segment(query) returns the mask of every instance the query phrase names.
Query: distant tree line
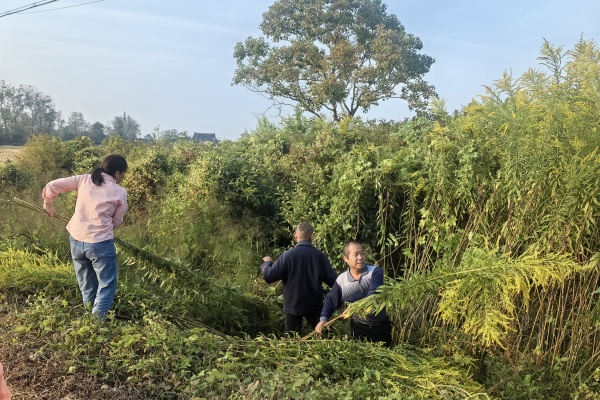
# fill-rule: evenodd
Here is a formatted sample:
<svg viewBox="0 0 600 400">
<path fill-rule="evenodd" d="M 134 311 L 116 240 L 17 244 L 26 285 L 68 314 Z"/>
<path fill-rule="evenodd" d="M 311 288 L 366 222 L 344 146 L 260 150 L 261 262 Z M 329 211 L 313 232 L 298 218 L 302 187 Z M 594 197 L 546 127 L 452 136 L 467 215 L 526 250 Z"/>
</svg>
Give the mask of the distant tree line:
<svg viewBox="0 0 600 400">
<path fill-rule="evenodd" d="M 69 140 L 88 136 L 94 144 L 100 144 L 107 136 L 117 135 L 127 140 L 134 140 L 141 136 L 140 125 L 136 120 L 124 112 L 122 116 L 118 115 L 105 124 L 98 122 L 91 123 L 86 120 L 81 112 L 73 111 L 65 120 L 57 109 L 51 97 L 43 93 L 33 86 L 27 85 L 14 86 L 0 79 L 0 145 L 22 145 L 31 137 L 37 135 L 49 135 L 58 137 L 64 140 Z"/>
</svg>

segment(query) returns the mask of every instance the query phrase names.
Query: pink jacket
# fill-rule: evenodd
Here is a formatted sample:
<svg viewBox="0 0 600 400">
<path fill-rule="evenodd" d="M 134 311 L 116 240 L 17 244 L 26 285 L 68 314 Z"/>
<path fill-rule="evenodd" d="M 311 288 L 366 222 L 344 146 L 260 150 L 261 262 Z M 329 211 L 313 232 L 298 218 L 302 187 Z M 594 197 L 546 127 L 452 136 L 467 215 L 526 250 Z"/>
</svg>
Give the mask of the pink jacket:
<svg viewBox="0 0 600 400">
<path fill-rule="evenodd" d="M 127 209 L 127 194 L 125 189 L 116 183 L 115 179 L 110 175 L 103 173 L 104 183 L 98 186 L 93 183 L 90 174 L 73 176 L 54 180 L 48 183 L 42 191 L 42 197 L 46 203 L 52 203 L 55 197 L 60 193 L 74 190 L 78 191 L 75 212 L 65 228 L 75 240 L 91 243 L 95 243 L 115 238 L 112 230 L 122 224 L 124 215 Z"/>
</svg>

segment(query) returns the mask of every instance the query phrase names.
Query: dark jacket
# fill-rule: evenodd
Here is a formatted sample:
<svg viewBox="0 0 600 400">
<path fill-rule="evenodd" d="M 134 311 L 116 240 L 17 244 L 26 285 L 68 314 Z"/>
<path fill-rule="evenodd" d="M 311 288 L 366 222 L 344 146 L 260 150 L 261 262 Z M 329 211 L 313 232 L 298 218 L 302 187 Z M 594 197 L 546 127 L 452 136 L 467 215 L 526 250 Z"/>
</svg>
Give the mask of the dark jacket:
<svg viewBox="0 0 600 400">
<path fill-rule="evenodd" d="M 323 294 L 322 282 L 326 283 L 329 287 L 333 286 L 338 274 L 333 270 L 327 256 L 315 248 L 310 241 L 299 241 L 295 247 L 285 252 L 274 262 L 266 262 L 261 265 L 262 276 L 268 284 L 281 280 L 283 282 L 284 314 L 303 315 L 323 306 Z"/>
</svg>

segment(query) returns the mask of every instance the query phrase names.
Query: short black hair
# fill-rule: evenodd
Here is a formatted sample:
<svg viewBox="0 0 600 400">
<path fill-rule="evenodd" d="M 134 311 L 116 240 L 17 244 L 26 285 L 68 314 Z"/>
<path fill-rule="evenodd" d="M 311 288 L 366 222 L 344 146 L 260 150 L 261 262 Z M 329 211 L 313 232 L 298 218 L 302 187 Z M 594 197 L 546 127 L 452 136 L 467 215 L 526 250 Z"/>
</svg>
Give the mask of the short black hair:
<svg viewBox="0 0 600 400">
<path fill-rule="evenodd" d="M 342 251 L 344 256 L 348 256 L 349 248 L 350 246 L 354 244 L 355 245 L 361 246 L 361 248 L 363 247 L 361 243 L 356 241 L 348 241 L 343 247 Z"/>
<path fill-rule="evenodd" d="M 298 224 L 295 231 L 300 237 L 308 239 L 314 232 L 312 225 L 306 222 L 300 222 L 302 223 Z"/>
</svg>

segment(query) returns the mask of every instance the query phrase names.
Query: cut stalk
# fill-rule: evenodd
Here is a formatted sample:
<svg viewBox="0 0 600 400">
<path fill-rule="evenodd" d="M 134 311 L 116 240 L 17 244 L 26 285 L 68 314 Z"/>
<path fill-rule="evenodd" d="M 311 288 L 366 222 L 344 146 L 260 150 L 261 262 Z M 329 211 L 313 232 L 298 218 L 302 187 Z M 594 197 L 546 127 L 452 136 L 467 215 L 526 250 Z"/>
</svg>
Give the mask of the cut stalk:
<svg viewBox="0 0 600 400">
<path fill-rule="evenodd" d="M 169 266 L 174 271 L 183 272 L 190 272 L 179 264 L 167 259 L 149 252 L 130 243 L 116 237 L 114 237 L 114 241 L 136 255 L 151 261 L 156 264 Z M 24 201 L 15 197 L 12 202 L 20 206 L 36 211 L 47 214 L 46 210 L 39 206 Z M 70 218 L 55 213 L 54 217 L 63 221 L 68 222 Z"/>
<path fill-rule="evenodd" d="M 341 318 L 347 318 L 345 312 L 333 319 L 324 324 L 322 328 L 329 328 L 333 323 Z M 314 334 L 318 332 L 314 331 L 312 331 L 312 332 L 302 338 L 302 340 L 306 340 L 307 339 L 314 335 Z"/>
</svg>

